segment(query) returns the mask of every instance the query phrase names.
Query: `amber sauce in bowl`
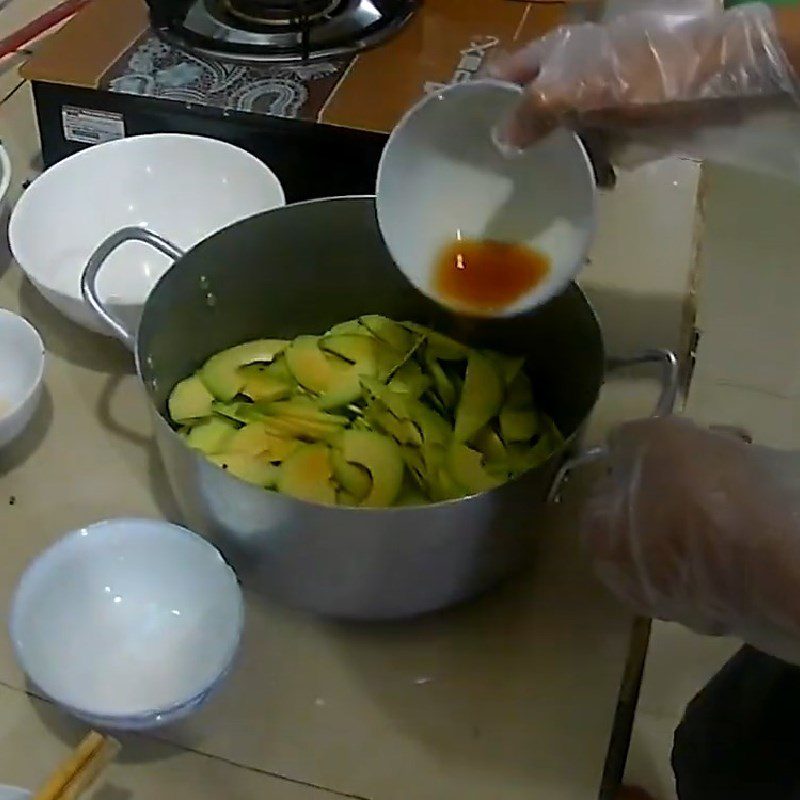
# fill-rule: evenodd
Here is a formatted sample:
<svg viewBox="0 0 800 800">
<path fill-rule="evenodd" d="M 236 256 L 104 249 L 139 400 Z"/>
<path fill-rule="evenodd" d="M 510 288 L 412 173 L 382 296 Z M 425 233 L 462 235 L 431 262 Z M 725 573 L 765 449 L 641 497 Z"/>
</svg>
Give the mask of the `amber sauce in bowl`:
<svg viewBox="0 0 800 800">
<path fill-rule="evenodd" d="M 465 311 L 481 314 L 491 314 L 502 310 L 515 303 L 545 280 L 550 270 L 550 257 L 524 244 L 478 239 L 458 239 L 443 247 L 437 259 L 433 272 L 433 291 L 449 304 Z"/>
</svg>

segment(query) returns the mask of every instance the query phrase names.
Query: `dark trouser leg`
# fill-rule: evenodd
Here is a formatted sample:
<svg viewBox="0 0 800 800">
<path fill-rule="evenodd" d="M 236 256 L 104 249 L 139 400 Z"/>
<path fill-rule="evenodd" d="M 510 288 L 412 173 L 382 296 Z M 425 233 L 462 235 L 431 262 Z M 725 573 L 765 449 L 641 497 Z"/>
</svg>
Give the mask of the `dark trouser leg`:
<svg viewBox="0 0 800 800">
<path fill-rule="evenodd" d="M 800 800 L 800 669 L 747 646 L 740 650 L 690 703 L 675 734 L 672 760 L 679 800 Z"/>
</svg>

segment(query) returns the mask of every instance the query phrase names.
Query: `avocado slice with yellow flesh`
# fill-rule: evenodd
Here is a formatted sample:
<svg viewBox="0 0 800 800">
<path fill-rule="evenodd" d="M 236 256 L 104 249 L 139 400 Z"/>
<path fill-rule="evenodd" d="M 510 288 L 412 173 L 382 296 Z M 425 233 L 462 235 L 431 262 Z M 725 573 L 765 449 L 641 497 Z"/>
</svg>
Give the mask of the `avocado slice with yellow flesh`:
<svg viewBox="0 0 800 800">
<path fill-rule="evenodd" d="M 492 351 L 486 351 L 485 353 L 494 363 L 506 386 L 510 386 L 514 381 L 524 366 L 525 360 L 523 356 L 508 355 Z"/>
<path fill-rule="evenodd" d="M 242 401 L 227 403 L 216 401 L 212 405 L 212 410 L 215 414 L 228 419 L 245 424 L 260 421 L 264 419 L 266 415 L 256 404 Z"/>
<path fill-rule="evenodd" d="M 445 408 L 452 409 L 456 404 L 458 399 L 458 395 L 455 387 L 446 374 L 437 359 L 430 352 L 426 352 L 425 357 L 426 370 L 433 380 L 434 387 Z"/>
<path fill-rule="evenodd" d="M 506 395 L 505 405 L 512 408 L 528 408 L 534 406 L 533 396 L 533 392 L 530 380 L 526 373 L 520 370 L 509 385 Z"/>
<path fill-rule="evenodd" d="M 348 462 L 337 446 L 331 450 L 331 462 L 334 477 L 346 493 L 352 496 L 355 502 L 350 505 L 356 505 L 368 495 L 372 487 L 372 478 L 368 470 L 358 464 Z"/>
<path fill-rule="evenodd" d="M 482 428 L 471 440 L 471 446 L 483 453 L 486 460 L 491 463 L 501 463 L 505 462 L 507 456 L 506 447 L 499 434 L 487 425 Z"/>
<path fill-rule="evenodd" d="M 367 333 L 367 335 L 345 335 L 327 336 L 322 338 L 319 345 L 320 349 L 333 354 L 349 362 L 359 376 L 379 376 L 384 377 L 389 375 L 405 360 L 405 351 L 398 351 L 387 344 Z"/>
<path fill-rule="evenodd" d="M 261 401 L 268 402 L 280 400 L 290 397 L 294 390 L 294 382 L 290 379 L 282 379 L 269 372 L 269 368 L 260 364 L 254 364 L 243 367 L 239 367 L 238 373 L 246 380 L 238 392 L 254 401 Z"/>
<path fill-rule="evenodd" d="M 378 339 L 385 343 L 395 350 L 401 353 L 406 353 L 413 347 L 416 336 L 401 324 L 381 315 L 366 315 L 359 318 L 359 323 Z"/>
<path fill-rule="evenodd" d="M 403 325 L 414 333 L 426 337 L 428 350 L 437 358 L 441 360 L 454 361 L 467 359 L 470 353 L 470 349 L 464 345 L 449 337 L 415 322 L 404 322 Z"/>
<path fill-rule="evenodd" d="M 500 431 L 503 441 L 507 443 L 522 442 L 529 442 L 540 429 L 539 415 L 533 407 L 518 409 L 505 406 L 501 411 L 499 417 Z"/>
<path fill-rule="evenodd" d="M 468 358 L 465 382 L 456 410 L 454 436 L 456 442 L 463 443 L 468 441 L 492 418 L 499 412 L 503 400 L 504 388 L 501 378 L 492 361 L 481 353 L 473 351 Z"/>
<path fill-rule="evenodd" d="M 270 462 L 282 462 L 296 449 L 299 443 L 296 439 L 278 436 L 268 431 L 264 423 L 254 422 L 246 425 L 234 433 L 227 446 L 227 452 L 240 452 L 255 456 L 260 455 Z"/>
<path fill-rule="evenodd" d="M 212 413 L 212 405 L 214 398 L 196 374 L 179 382 L 172 390 L 168 399 L 168 411 L 172 420 L 177 423 L 182 423 L 208 416 Z"/>
<path fill-rule="evenodd" d="M 322 444 L 309 444 L 301 446 L 281 465 L 277 482 L 278 491 L 298 499 L 330 505 L 336 504 L 336 498 L 329 447 Z"/>
<path fill-rule="evenodd" d="M 471 494 L 486 491 L 499 485 L 502 481 L 485 470 L 482 453 L 462 444 L 456 444 L 448 451 L 446 459 L 446 469 L 458 484 L 463 487 Z"/>
<path fill-rule="evenodd" d="M 349 421 L 348 417 L 333 414 L 322 411 L 313 401 L 303 398 L 294 399 L 271 403 L 261 406 L 268 415 L 316 422 L 324 425 L 339 426 L 345 426 Z"/>
<path fill-rule="evenodd" d="M 352 319 L 332 326 L 328 332 L 328 335 L 361 335 L 366 336 L 370 335 L 369 331 L 365 329 L 358 319 Z"/>
<path fill-rule="evenodd" d="M 369 492 L 359 504 L 363 507 L 373 507 L 377 508 L 391 506 L 398 495 L 403 483 L 404 464 L 399 446 L 391 438 L 378 433 L 362 431 L 348 430 L 342 433 L 339 444 L 343 458 L 347 461 L 364 467 L 371 475 L 371 487 Z"/>
<path fill-rule="evenodd" d="M 199 376 L 206 387 L 217 399 L 226 402 L 232 400 L 245 384 L 246 378 L 240 374 L 239 368 L 257 362 L 269 363 L 288 346 L 288 341 L 277 339 L 260 339 L 241 344 L 218 353 L 210 357 L 199 371 Z"/>
<path fill-rule="evenodd" d="M 422 395 L 431 385 L 431 378 L 427 376 L 419 365 L 413 362 L 408 362 L 394 372 L 393 376 L 389 381 L 387 385 L 390 390 L 400 394 L 404 394 L 414 399 L 419 399 Z"/>
<path fill-rule="evenodd" d="M 466 489 L 458 483 L 448 470 L 442 464 L 430 478 L 429 485 L 429 492 L 432 499 L 436 501 L 443 501 L 461 497 L 468 493 Z"/>
<path fill-rule="evenodd" d="M 220 417 L 212 416 L 190 429 L 187 436 L 187 442 L 189 446 L 206 454 L 212 454 L 225 450 L 238 427 L 233 421 Z"/>
<path fill-rule="evenodd" d="M 227 452 L 208 455 L 208 460 L 239 479 L 266 488 L 271 488 L 276 485 L 279 473 L 279 468 L 260 457 L 241 452 Z"/>
<path fill-rule="evenodd" d="M 268 417 L 263 422 L 268 431 L 279 436 L 292 437 L 314 442 L 325 442 L 341 431 L 341 427 L 337 425 L 324 424 L 319 422 L 297 418 L 281 417 Z"/>
<path fill-rule="evenodd" d="M 361 394 L 359 371 L 361 367 L 355 366 L 329 351 L 324 351 L 320 349 L 317 337 L 301 336 L 296 339 L 286 351 L 287 366 L 299 384 L 318 395 L 317 402 L 320 408 L 333 408 L 346 405 L 358 399 Z M 348 337 L 346 338 L 360 338 L 366 341 L 373 341 L 367 337 Z"/>
</svg>

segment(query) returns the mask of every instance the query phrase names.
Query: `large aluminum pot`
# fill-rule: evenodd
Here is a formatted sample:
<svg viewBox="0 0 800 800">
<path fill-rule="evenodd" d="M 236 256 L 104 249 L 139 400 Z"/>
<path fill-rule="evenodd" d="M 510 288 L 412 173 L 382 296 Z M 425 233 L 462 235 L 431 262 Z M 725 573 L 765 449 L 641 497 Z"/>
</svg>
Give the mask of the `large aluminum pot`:
<svg viewBox="0 0 800 800">
<path fill-rule="evenodd" d="M 200 243 L 186 254 L 144 229 L 123 229 L 104 242 L 89 262 L 84 279 L 84 296 L 111 328 L 135 350 L 138 372 L 152 404 L 156 439 L 174 493 L 188 525 L 216 543 L 247 583 L 293 605 L 336 617 L 369 619 L 406 617 L 441 608 L 474 596 L 523 563 L 527 543 L 535 534 L 548 490 L 567 452 L 513 482 L 478 496 L 421 507 L 376 510 L 324 507 L 266 491 L 237 480 L 189 449 L 164 418 L 167 397 L 174 384 L 198 368 L 209 355 L 247 339 L 322 332 L 337 322 L 369 313 L 414 320 L 469 342 L 525 355 L 539 402 L 572 443 L 596 401 L 605 370 L 601 332 L 591 306 L 576 285 L 533 315 L 477 322 L 457 318 L 422 296 L 406 282 L 388 255 L 377 228 L 373 197 L 316 200 L 272 210 L 235 224 Z M 147 241 L 177 260 L 147 299 L 137 338 L 109 316 L 98 299 L 93 283 L 105 258 L 119 245 L 132 239 Z"/>
</svg>

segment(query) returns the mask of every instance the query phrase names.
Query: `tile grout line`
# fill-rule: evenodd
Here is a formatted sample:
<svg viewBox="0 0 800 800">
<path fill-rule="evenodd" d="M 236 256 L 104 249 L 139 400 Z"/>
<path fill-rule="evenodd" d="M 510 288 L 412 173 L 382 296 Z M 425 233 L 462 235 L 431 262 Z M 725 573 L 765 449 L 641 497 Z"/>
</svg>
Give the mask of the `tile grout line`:
<svg viewBox="0 0 800 800">
<path fill-rule="evenodd" d="M 0 98 L 0 110 L 2 110 L 2 105 L 7 101 L 11 99 L 22 86 L 26 83 L 25 79 L 19 78 L 20 82 L 16 85 L 4 96 Z"/>
<path fill-rule="evenodd" d="M 374 800 L 368 797 L 338 790 L 319 784 L 295 778 L 235 761 L 229 758 L 176 743 L 164 738 L 154 735 L 146 735 L 140 732 L 128 732 L 129 734 L 146 741 L 154 741 L 182 752 L 214 760 L 233 767 L 274 779 L 328 793 L 334 796 L 348 800 Z M 24 695 L 55 708 L 59 707 L 51 700 L 27 689 L 19 688 L 0 679 L 0 687 L 7 689 L 15 693 Z"/>
</svg>

